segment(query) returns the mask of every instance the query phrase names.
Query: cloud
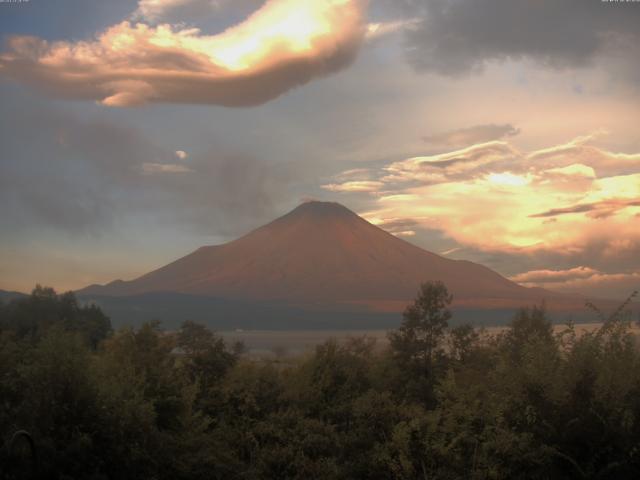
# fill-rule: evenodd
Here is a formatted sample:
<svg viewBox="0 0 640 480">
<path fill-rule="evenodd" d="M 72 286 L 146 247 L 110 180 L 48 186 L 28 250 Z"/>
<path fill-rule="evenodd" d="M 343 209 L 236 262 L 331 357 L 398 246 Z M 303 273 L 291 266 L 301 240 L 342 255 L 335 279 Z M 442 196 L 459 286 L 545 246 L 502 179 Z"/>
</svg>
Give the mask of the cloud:
<svg viewBox="0 0 640 480">
<path fill-rule="evenodd" d="M 624 185 L 623 201 L 627 197 L 635 198 L 634 175 L 640 172 L 640 154 L 631 154 L 612 152 L 589 144 L 596 136 L 588 135 L 577 138 L 566 143 L 530 152 L 522 152 L 506 141 L 495 140 L 441 153 L 393 161 L 376 171 L 369 169 L 350 170 L 334 176 L 335 183 L 330 184 L 332 191 L 340 191 L 342 184 L 353 181 L 351 177 L 366 181 L 373 187 L 378 182 L 382 182 L 378 193 L 386 197 L 405 195 L 415 196 L 415 192 L 408 192 L 409 187 L 415 187 L 466 182 L 485 183 L 493 188 L 525 186 L 544 190 L 581 194 L 589 191 L 594 187 L 610 190 L 606 196 L 610 201 L 614 196 L 611 192 Z M 579 196 L 570 197 L 579 200 L 588 200 Z M 539 210 L 530 215 L 539 215 Z M 617 206 L 614 201 L 609 207 Z"/>
<path fill-rule="evenodd" d="M 512 280 L 518 283 L 523 283 L 540 285 L 546 283 L 552 283 L 565 282 L 569 280 L 582 279 L 589 278 L 601 272 L 597 270 L 587 267 L 582 266 L 564 270 L 536 270 L 522 273 L 511 277 Z"/>
<path fill-rule="evenodd" d="M 613 273 L 611 274 L 601 273 L 582 279 L 576 279 L 560 284 L 553 285 L 552 288 L 559 291 L 572 292 L 581 292 L 594 297 L 605 298 L 613 298 L 618 297 L 625 298 L 633 292 L 640 290 L 640 273 L 636 272 L 630 273 Z"/>
<path fill-rule="evenodd" d="M 366 36 L 367 40 L 375 40 L 391 34 L 413 28 L 419 21 L 419 19 L 414 18 L 410 19 L 382 22 L 375 22 L 367 24 L 367 29 Z"/>
<path fill-rule="evenodd" d="M 198 29 L 165 24 L 155 26 L 127 21 L 111 26 L 92 40 L 75 42 L 60 41 L 50 42 L 35 37 L 15 36 L 8 39 L 8 49 L 0 55 L 0 74 L 41 89 L 56 97 L 93 100 L 112 107 L 136 106 L 151 103 L 186 103 L 213 104 L 236 107 L 262 104 L 314 78 L 332 73 L 343 68 L 353 60 L 365 35 L 364 13 L 367 0 L 270 0 L 243 22 L 216 35 L 206 35 Z M 155 5 L 159 7 L 182 2 L 142 2 L 141 7 Z"/>
<path fill-rule="evenodd" d="M 177 12 L 179 12 L 184 16 L 186 8 L 193 11 L 205 12 L 219 8 L 223 2 L 220 0 L 139 0 L 137 10 L 132 14 L 132 18 L 138 20 L 142 19 L 151 22 L 156 22 L 160 20 L 165 20 Z"/>
<path fill-rule="evenodd" d="M 604 218 L 614 214 L 619 211 L 628 207 L 640 207 L 640 199 L 636 200 L 610 199 L 598 202 L 580 204 L 562 208 L 554 208 L 541 213 L 530 215 L 530 217 L 535 218 L 553 217 L 561 215 L 583 213 L 588 212 L 589 216 L 596 218 Z"/>
<path fill-rule="evenodd" d="M 585 145 L 601 136 L 606 135 L 606 131 L 598 131 L 586 135 L 582 135 L 572 139 L 564 144 L 556 145 L 531 152 L 528 154 L 528 158 L 538 160 L 552 159 L 556 158 L 560 155 L 579 153 Z"/>
<path fill-rule="evenodd" d="M 481 69 L 486 62 L 527 58 L 553 68 L 580 67 L 592 64 L 598 55 L 603 61 L 611 50 L 632 62 L 636 57 L 635 48 L 640 38 L 640 9 L 632 2 L 602 2 L 598 0 L 572 0 L 533 3 L 527 0 L 473 0 L 425 1 L 404 0 L 402 3 L 412 15 L 419 15 L 423 20 L 407 33 L 407 52 L 411 63 L 416 69 L 448 75 L 459 75 Z"/>
<path fill-rule="evenodd" d="M 349 181 L 341 183 L 335 183 L 322 185 L 322 188 L 329 191 L 336 192 L 374 192 L 379 190 L 384 184 L 378 181 Z"/>
<path fill-rule="evenodd" d="M 640 289 L 640 272 L 606 273 L 587 267 L 577 267 L 567 270 L 540 270 L 527 272 L 510 277 L 512 280 L 528 287 L 540 287 L 566 293 L 572 293 L 579 292 L 590 297 L 603 298 L 625 298 L 633 292 Z"/>
<path fill-rule="evenodd" d="M 492 141 L 438 154 L 393 161 L 367 173 L 371 185 L 382 183 L 377 190 L 368 189 L 360 199 L 367 218 L 380 225 L 408 220 L 412 226 L 399 230 L 412 230 L 418 239 L 423 231 L 438 231 L 449 240 L 439 251 L 484 263 L 510 276 L 525 271 L 549 270 L 549 264 L 568 271 L 578 265 L 609 274 L 640 270 L 640 223 L 636 220 L 640 209 L 640 160 L 637 155 L 612 152 L 592 145 L 593 136 L 584 136 L 566 143 L 530 152 L 519 150 L 506 141 Z M 340 191 L 340 183 L 336 182 L 333 191 Z"/>
<path fill-rule="evenodd" d="M 606 151 L 589 144 L 605 134 L 600 131 L 587 135 L 580 136 L 564 144 L 538 150 L 528 153 L 527 159 L 542 168 L 549 168 L 556 167 L 557 172 L 572 165 L 589 165 L 595 174 L 602 177 L 635 173 L 640 169 L 640 153 L 631 154 Z"/>
<path fill-rule="evenodd" d="M 0 130 L 3 159 L 0 163 L 0 211 L 2 236 L 17 235 L 27 238 L 40 238 L 50 233 L 80 237 L 102 235 L 131 222 L 139 226 L 141 222 L 168 231 L 232 238 L 273 218 L 290 204 L 292 182 L 305 167 L 297 164 L 274 164 L 225 146 L 224 141 L 215 141 L 216 147 L 192 154 L 187 163 L 177 162 L 174 150 L 158 146 L 141 131 L 125 124 L 109 122 L 90 116 L 79 117 L 61 108 L 53 108 L 46 102 L 28 97 L 19 98 L 0 92 L 0 102 L 8 119 Z M 32 139 L 36 131 L 38 140 Z"/>
<path fill-rule="evenodd" d="M 177 150 L 176 152 L 175 150 L 175 155 L 178 159 L 182 160 L 186 160 L 188 158 L 188 154 L 185 151 L 181 150 Z"/>
<path fill-rule="evenodd" d="M 367 168 L 356 168 L 341 172 L 333 176 L 330 183 L 321 184 L 321 188 L 328 191 L 345 193 L 352 192 L 356 193 L 361 192 L 378 192 L 385 184 L 381 181 L 372 179 L 373 172 Z"/>
<path fill-rule="evenodd" d="M 236 16 L 246 16 L 249 12 L 256 11 L 266 0 L 139 0 L 137 8 L 129 19 L 136 21 L 143 21 L 154 24 L 180 22 L 191 23 L 230 13 Z"/>
<path fill-rule="evenodd" d="M 510 124 L 504 124 L 500 125 L 494 124 L 484 124 L 460 129 L 423 137 L 424 141 L 435 146 L 459 147 L 488 142 L 492 140 L 498 140 L 507 137 L 518 135 L 521 131 Z"/>
<path fill-rule="evenodd" d="M 186 4 L 193 4 L 194 0 L 139 0 L 137 9 L 132 16 L 134 18 L 141 18 L 150 21 L 155 21 L 165 16 L 167 12 L 185 5 Z M 205 3 L 210 7 L 215 6 L 208 0 Z"/>
<path fill-rule="evenodd" d="M 167 164 L 146 162 L 142 164 L 142 172 L 145 174 L 164 174 L 187 173 L 192 173 L 193 170 L 183 165 L 177 164 Z"/>
<path fill-rule="evenodd" d="M 394 235 L 399 236 L 415 236 L 416 232 L 412 229 L 420 225 L 416 219 L 406 218 L 386 218 L 382 219 L 373 217 L 374 218 L 367 218 L 368 221 Z"/>
<path fill-rule="evenodd" d="M 352 169 L 344 171 L 335 176 L 334 178 L 339 181 L 343 182 L 349 180 L 365 180 L 370 179 L 371 173 L 369 169 L 365 168 L 355 168 L 357 169 Z"/>
<path fill-rule="evenodd" d="M 435 155 L 421 156 L 393 162 L 382 169 L 387 173 L 381 178 L 386 182 L 410 181 L 425 184 L 436 184 L 446 182 L 462 176 L 476 175 L 481 171 L 488 171 L 487 167 L 497 162 L 506 163 L 517 157 L 518 153 L 509 143 L 501 141 L 493 141 L 474 145 L 461 149 Z"/>
</svg>

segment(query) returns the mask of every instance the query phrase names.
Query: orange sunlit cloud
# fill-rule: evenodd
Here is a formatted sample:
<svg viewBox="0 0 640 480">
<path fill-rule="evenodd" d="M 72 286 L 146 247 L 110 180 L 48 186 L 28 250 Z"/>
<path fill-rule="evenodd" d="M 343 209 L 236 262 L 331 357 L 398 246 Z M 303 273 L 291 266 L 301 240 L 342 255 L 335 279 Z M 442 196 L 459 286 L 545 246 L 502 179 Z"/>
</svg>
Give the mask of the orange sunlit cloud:
<svg viewBox="0 0 640 480">
<path fill-rule="evenodd" d="M 611 252 L 601 252 L 614 256 L 617 250 L 629 247 L 618 243 L 617 238 L 640 245 L 640 156 L 610 152 L 589 144 L 590 137 L 582 137 L 566 144 L 532 152 L 521 152 L 508 142 L 496 141 L 479 144 L 451 152 L 393 162 L 382 168 L 370 181 L 383 183 L 376 191 L 366 190 L 372 202 L 366 216 L 381 225 L 391 219 L 413 219 L 423 228 L 439 230 L 462 246 L 488 251 L 525 252 L 544 250 L 575 252 L 586 248 L 591 240 L 606 238 Z M 340 192 L 340 183 L 333 183 L 325 187 Z"/>
<path fill-rule="evenodd" d="M 349 182 L 327 184 L 322 186 L 324 189 L 335 192 L 374 192 L 380 189 L 384 184 L 378 181 L 347 181 Z"/>
<path fill-rule="evenodd" d="M 163 24 L 156 26 L 125 21 L 109 28 L 92 41 L 70 42 L 49 42 L 35 37 L 17 36 L 8 40 L 9 49 L 0 55 L 0 74 L 37 86 L 50 93 L 67 98 L 92 99 L 109 106 L 132 106 L 154 102 L 208 103 L 229 106 L 244 106 L 260 104 L 312 79 L 341 69 L 353 59 L 367 31 L 363 16 L 367 0 L 270 0 L 243 22 L 216 35 L 205 35 L 198 29 Z"/>
<path fill-rule="evenodd" d="M 550 270 L 548 269 L 531 271 L 519 274 L 511 277 L 510 279 L 519 283 L 537 285 L 545 283 L 551 283 L 564 282 L 579 279 L 587 279 L 599 274 L 598 270 L 587 267 L 582 266 L 565 270 Z"/>
<path fill-rule="evenodd" d="M 581 292 L 598 296 L 616 296 L 623 292 L 630 294 L 634 288 L 640 285 L 640 273 L 636 272 L 624 273 L 604 273 L 588 267 L 577 267 L 569 270 L 535 270 L 512 276 L 511 280 L 528 287 L 541 287 L 569 293 Z"/>
</svg>

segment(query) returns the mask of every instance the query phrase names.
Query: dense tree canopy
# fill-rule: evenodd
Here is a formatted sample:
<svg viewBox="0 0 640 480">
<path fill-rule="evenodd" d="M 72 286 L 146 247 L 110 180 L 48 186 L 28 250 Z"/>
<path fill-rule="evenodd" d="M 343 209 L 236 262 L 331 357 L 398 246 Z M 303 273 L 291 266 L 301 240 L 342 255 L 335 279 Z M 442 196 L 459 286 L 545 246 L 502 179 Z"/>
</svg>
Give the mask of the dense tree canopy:
<svg viewBox="0 0 640 480">
<path fill-rule="evenodd" d="M 46 335 L 50 327 L 80 334 L 88 343 L 91 348 L 95 349 L 100 341 L 104 340 L 110 333 L 112 329 L 110 320 L 98 307 L 92 304 L 81 306 L 72 291 L 58 296 L 53 289 L 38 285 L 27 298 L 12 301 L 0 308 L 0 330 L 11 331 L 19 339 L 28 339 L 35 341 Z"/>
<path fill-rule="evenodd" d="M 177 332 L 165 332 L 157 322 L 111 332 L 107 318 L 96 306 L 80 306 L 72 294 L 56 295 L 51 289 L 37 288 L 30 297 L 0 307 L 0 478 L 25 478 L 32 463 L 27 442 L 17 431 L 28 431 L 38 454 L 36 478 L 85 479 L 507 479 L 640 478 L 640 351 L 623 308 L 593 331 L 579 334 L 574 324 L 555 331 L 541 306 L 520 310 L 504 332 L 490 336 L 469 326 L 448 328 L 450 295 L 443 284 L 424 284 L 386 349 L 366 337 L 326 342 L 302 357 L 250 358 L 204 326 L 186 321 Z"/>
</svg>

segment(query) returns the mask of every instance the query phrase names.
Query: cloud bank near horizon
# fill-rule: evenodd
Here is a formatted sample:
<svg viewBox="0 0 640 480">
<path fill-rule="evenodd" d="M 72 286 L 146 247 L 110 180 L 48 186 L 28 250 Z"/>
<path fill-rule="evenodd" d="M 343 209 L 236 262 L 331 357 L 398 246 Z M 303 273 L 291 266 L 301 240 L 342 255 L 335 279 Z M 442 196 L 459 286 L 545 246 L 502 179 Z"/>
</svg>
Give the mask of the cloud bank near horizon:
<svg viewBox="0 0 640 480">
<path fill-rule="evenodd" d="M 244 21 L 216 35 L 207 35 L 198 29 L 165 23 L 154 26 L 147 23 L 127 20 L 107 28 L 92 40 L 75 42 L 60 41 L 50 42 L 33 36 L 16 36 L 9 38 L 7 50 L 0 54 L 0 74 L 28 84 L 59 98 L 94 100 L 106 106 L 127 107 L 153 103 L 178 103 L 211 104 L 233 107 L 259 105 L 315 78 L 336 72 L 352 62 L 368 30 L 363 19 L 368 0 L 269 0 Z M 143 17 L 159 18 L 161 8 L 188 2 L 172 0 L 154 2 L 144 1 L 139 4 Z"/>
</svg>

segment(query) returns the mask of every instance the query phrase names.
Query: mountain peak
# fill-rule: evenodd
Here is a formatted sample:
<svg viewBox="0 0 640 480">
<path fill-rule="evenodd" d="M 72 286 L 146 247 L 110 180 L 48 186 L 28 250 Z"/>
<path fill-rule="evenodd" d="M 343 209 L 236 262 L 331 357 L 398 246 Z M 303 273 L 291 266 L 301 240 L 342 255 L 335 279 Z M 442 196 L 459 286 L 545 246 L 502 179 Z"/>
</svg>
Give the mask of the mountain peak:
<svg viewBox="0 0 640 480">
<path fill-rule="evenodd" d="M 422 281 L 442 280 L 458 300 L 480 299 L 485 300 L 538 298 L 539 293 L 528 290 L 479 265 L 447 259 L 431 253 L 394 236 L 373 225 L 339 203 L 318 201 L 309 201 L 300 205 L 285 215 L 227 244 L 203 248 L 134 280 L 105 287 L 100 293 L 110 295 L 130 295 L 153 292 L 171 292 L 231 299 L 285 302 L 294 305 L 376 305 L 387 302 L 399 302 L 404 305 L 415 293 Z"/>
<path fill-rule="evenodd" d="M 356 214 L 340 203 L 334 202 L 312 200 L 304 202 L 289 213 L 295 215 L 333 216 L 356 216 Z"/>
<path fill-rule="evenodd" d="M 334 202 L 312 200 L 302 203 L 295 208 L 264 227 L 269 229 L 274 227 L 278 228 L 285 225 L 291 226 L 295 225 L 304 228 L 339 228 L 340 226 L 351 225 L 355 223 L 364 222 L 357 214 L 341 204 Z"/>
</svg>

